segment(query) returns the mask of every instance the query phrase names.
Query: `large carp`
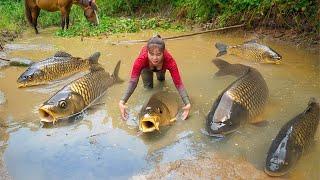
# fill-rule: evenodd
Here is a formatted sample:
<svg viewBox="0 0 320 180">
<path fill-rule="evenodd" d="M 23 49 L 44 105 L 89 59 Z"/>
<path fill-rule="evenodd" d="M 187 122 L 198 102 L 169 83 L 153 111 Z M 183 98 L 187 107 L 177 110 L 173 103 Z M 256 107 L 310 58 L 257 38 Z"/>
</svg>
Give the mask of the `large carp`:
<svg viewBox="0 0 320 180">
<path fill-rule="evenodd" d="M 252 40 L 239 45 L 231 46 L 226 45 L 222 43 L 216 43 L 215 46 L 219 51 L 216 57 L 223 56 L 221 55 L 228 54 L 235 55 L 239 57 L 251 60 L 256 62 L 263 63 L 269 63 L 280 64 L 281 62 L 282 56 L 275 51 L 269 47 L 258 43 L 257 42 L 256 40 Z"/>
<path fill-rule="evenodd" d="M 222 137 L 226 134 L 230 133 L 236 130 L 240 125 L 240 123 L 248 119 L 252 120 L 258 115 L 262 112 L 267 101 L 269 93 L 267 85 L 264 79 L 260 73 L 255 69 L 251 67 L 240 64 L 230 64 L 224 60 L 218 59 L 214 59 L 213 62 L 219 69 L 215 76 L 232 75 L 239 77 L 222 92 L 215 101 L 206 119 L 206 128 L 209 135 L 212 136 Z"/>
<path fill-rule="evenodd" d="M 172 93 L 161 91 L 152 95 L 142 108 L 139 114 L 139 127 L 140 131 L 144 133 L 147 132 L 152 132 L 156 130 L 160 131 L 159 130 L 161 126 L 164 126 L 172 124 L 177 119 L 175 118 L 178 112 L 178 101 L 175 95 Z"/>
<path fill-rule="evenodd" d="M 55 94 L 39 108 L 39 114 L 42 122 L 55 122 L 60 119 L 65 119 L 80 113 L 89 107 L 98 99 L 103 96 L 107 89 L 114 84 L 120 81 L 118 74 L 120 66 L 120 60 L 116 66 L 114 71 L 112 75 L 105 71 L 100 65 L 92 66 L 89 73 L 65 86 L 59 91 Z"/>
<path fill-rule="evenodd" d="M 265 171 L 268 175 L 273 176 L 280 176 L 286 174 L 296 163 L 301 156 L 304 151 L 309 147 L 314 138 L 320 118 L 319 116 L 320 108 L 319 103 L 313 98 L 311 98 L 306 109 L 300 114 L 295 117 L 284 125 L 281 129 L 276 137 L 273 141 L 268 152 L 267 159 L 266 157 Z"/>
<path fill-rule="evenodd" d="M 91 65 L 97 64 L 100 56 L 99 52 L 94 53 L 93 55 L 86 59 L 78 57 L 74 57 L 66 52 L 58 51 L 54 56 L 33 64 L 18 78 L 17 82 L 19 87 L 24 87 L 37 85 L 49 83 L 47 82 L 58 79 L 69 76 L 78 72 L 89 69 Z"/>
</svg>

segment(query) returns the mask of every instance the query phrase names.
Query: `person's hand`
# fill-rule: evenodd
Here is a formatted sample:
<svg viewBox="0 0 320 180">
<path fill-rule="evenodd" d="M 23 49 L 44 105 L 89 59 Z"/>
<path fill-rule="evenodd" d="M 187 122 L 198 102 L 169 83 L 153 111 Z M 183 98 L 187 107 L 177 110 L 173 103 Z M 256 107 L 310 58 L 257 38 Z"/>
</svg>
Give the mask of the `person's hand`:
<svg viewBox="0 0 320 180">
<path fill-rule="evenodd" d="M 120 100 L 119 104 L 119 108 L 121 113 L 121 117 L 123 120 L 127 120 L 128 116 L 127 109 L 126 111 L 127 107 L 127 105 L 126 107 L 123 101 L 124 100 Z"/>
<path fill-rule="evenodd" d="M 186 105 L 181 109 L 183 109 L 182 120 L 186 120 L 190 111 L 191 105 L 190 103 Z"/>
</svg>

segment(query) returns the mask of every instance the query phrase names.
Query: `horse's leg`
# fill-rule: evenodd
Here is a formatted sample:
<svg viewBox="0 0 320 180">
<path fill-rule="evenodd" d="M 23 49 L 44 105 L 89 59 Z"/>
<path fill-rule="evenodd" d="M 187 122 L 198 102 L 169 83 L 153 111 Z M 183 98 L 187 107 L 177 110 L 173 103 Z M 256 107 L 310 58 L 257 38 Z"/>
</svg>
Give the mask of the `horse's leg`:
<svg viewBox="0 0 320 180">
<path fill-rule="evenodd" d="M 66 20 L 65 16 L 66 17 L 65 11 L 61 10 L 61 27 L 63 31 L 65 26 Z"/>
<path fill-rule="evenodd" d="M 69 27 L 69 16 L 70 12 L 69 10 L 66 16 L 66 29 L 70 28 Z"/>
<path fill-rule="evenodd" d="M 70 28 L 69 27 L 69 17 L 72 5 L 72 3 L 71 3 L 67 5 L 65 9 L 66 9 L 66 29 Z"/>
<path fill-rule="evenodd" d="M 40 12 L 40 8 L 36 6 L 37 7 L 34 7 L 31 13 L 32 17 L 32 24 L 35 30 L 36 34 L 38 34 L 39 33 L 37 27 L 37 20 Z"/>
</svg>

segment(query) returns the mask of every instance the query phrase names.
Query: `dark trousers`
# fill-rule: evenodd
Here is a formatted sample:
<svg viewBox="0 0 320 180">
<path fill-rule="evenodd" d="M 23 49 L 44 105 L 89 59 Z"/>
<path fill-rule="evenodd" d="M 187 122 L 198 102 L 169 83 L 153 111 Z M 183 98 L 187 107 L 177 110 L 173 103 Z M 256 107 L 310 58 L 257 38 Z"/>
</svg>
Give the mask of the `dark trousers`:
<svg viewBox="0 0 320 180">
<path fill-rule="evenodd" d="M 146 68 L 142 70 L 141 74 L 143 82 L 145 88 L 153 88 L 153 74 L 154 72 L 148 68 Z M 162 81 L 166 80 L 165 79 L 165 71 L 157 71 L 159 72 L 155 72 L 157 77 L 157 80 Z"/>
</svg>

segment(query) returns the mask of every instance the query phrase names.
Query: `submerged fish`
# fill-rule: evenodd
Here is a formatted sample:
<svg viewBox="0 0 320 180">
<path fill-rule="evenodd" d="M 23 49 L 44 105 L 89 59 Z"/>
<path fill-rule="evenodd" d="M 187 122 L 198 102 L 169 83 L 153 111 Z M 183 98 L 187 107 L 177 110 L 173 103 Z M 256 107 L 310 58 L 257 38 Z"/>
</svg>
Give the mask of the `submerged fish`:
<svg viewBox="0 0 320 180">
<path fill-rule="evenodd" d="M 161 126 L 164 126 L 172 124 L 176 119 L 175 116 L 177 115 L 178 109 L 178 101 L 175 96 L 171 93 L 161 91 L 152 95 L 145 105 L 142 108 L 142 109 L 139 114 L 139 127 L 140 131 L 144 133 L 147 132 L 152 132 L 156 130 L 160 131 L 159 130 Z"/>
<path fill-rule="evenodd" d="M 218 57 L 228 53 L 229 54 L 239 56 L 239 57 L 255 61 L 255 62 L 264 63 L 271 63 L 280 64 L 282 57 L 282 56 L 275 51 L 269 47 L 258 43 L 254 40 L 246 42 L 244 44 L 232 46 L 229 46 L 222 43 L 216 43 L 215 46 L 219 51 L 219 53 L 215 56 Z"/>
<path fill-rule="evenodd" d="M 273 176 L 281 176 L 286 174 L 296 163 L 301 156 L 304 151 L 309 147 L 314 138 L 320 118 L 319 116 L 320 108 L 319 103 L 313 98 L 311 98 L 305 111 L 295 117 L 284 125 L 281 129 L 276 137 L 273 141 L 268 152 L 265 167 L 265 171 L 268 175 Z"/>
<path fill-rule="evenodd" d="M 39 114 L 42 122 L 55 122 L 60 119 L 65 119 L 80 113 L 92 105 L 99 97 L 103 96 L 107 89 L 114 84 L 121 81 L 118 76 L 120 65 L 120 60 L 116 66 L 114 71 L 112 75 L 105 71 L 100 65 L 92 66 L 89 73 L 65 86 L 59 91 L 55 94 L 39 108 Z"/>
<path fill-rule="evenodd" d="M 58 79 L 69 76 L 76 73 L 84 70 L 88 70 L 90 66 L 97 63 L 100 56 L 99 52 L 94 53 L 93 55 L 86 59 L 81 58 L 77 57 L 74 57 L 68 53 L 59 51 L 54 56 L 39 62 L 33 64 L 18 78 L 17 82 L 19 87 L 24 87 L 37 85 L 49 83 L 47 82 Z"/>
<path fill-rule="evenodd" d="M 230 133 L 236 130 L 240 125 L 240 123 L 246 120 L 251 120 L 262 112 L 267 101 L 269 93 L 267 85 L 264 79 L 260 73 L 255 69 L 251 67 L 240 64 L 230 64 L 223 60 L 219 59 L 216 59 L 212 62 L 220 69 L 215 76 L 232 75 L 239 77 L 222 92 L 215 101 L 206 119 L 206 128 L 209 135 L 212 136 L 222 137 L 226 134 Z"/>
</svg>

